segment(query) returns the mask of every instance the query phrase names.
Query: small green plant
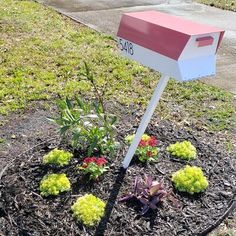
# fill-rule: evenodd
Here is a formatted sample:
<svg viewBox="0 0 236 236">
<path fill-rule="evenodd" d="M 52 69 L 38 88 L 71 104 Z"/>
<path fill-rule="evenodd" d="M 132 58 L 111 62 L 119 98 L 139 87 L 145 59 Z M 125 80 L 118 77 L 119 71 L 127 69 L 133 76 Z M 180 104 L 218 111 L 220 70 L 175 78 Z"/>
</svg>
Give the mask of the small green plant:
<svg viewBox="0 0 236 236">
<path fill-rule="evenodd" d="M 190 141 L 184 141 L 182 142 L 176 142 L 175 144 L 171 144 L 167 147 L 167 151 L 171 153 L 171 155 L 172 155 L 181 159 L 186 160 L 192 160 L 196 158 L 197 154 L 196 148 L 192 145 Z"/>
<path fill-rule="evenodd" d="M 44 155 L 43 159 L 43 163 L 46 164 L 53 164 L 61 166 L 68 165 L 73 155 L 72 153 L 64 151 L 65 150 L 60 150 L 56 148 L 55 149 L 49 152 L 48 154 Z"/>
<path fill-rule="evenodd" d="M 41 180 L 39 190 L 40 188 L 40 194 L 43 196 L 55 195 L 55 196 L 62 192 L 69 191 L 70 189 L 70 182 L 66 175 L 67 174 L 50 174 L 45 176 L 43 176 L 45 177 Z"/>
<path fill-rule="evenodd" d="M 143 135 L 142 136 L 141 141 L 140 141 L 135 153 L 138 157 L 138 158 L 141 162 L 154 161 L 158 158 L 157 153 L 158 155 L 157 141 L 157 140 L 154 136 L 150 136 L 146 134 L 145 134 Z M 126 136 L 125 141 L 129 144 L 131 144 L 133 140 L 135 135 L 133 134 L 134 135 L 130 135 Z"/>
<path fill-rule="evenodd" d="M 175 187 L 181 192 L 186 192 L 191 194 L 198 193 L 199 193 L 205 190 L 208 186 L 208 182 L 206 177 L 205 177 L 201 168 L 194 166 L 190 167 L 192 166 L 187 165 L 186 167 L 179 170 L 172 175 L 172 183 L 173 181 Z"/>
<path fill-rule="evenodd" d="M 105 211 L 105 202 L 91 194 L 86 194 L 83 196 L 78 198 L 71 208 L 73 213 L 73 215 L 79 223 L 80 222 L 84 224 L 84 225 L 91 226 L 95 225 L 103 216 Z"/>
<path fill-rule="evenodd" d="M 108 170 L 108 169 L 107 165 L 106 167 L 107 161 L 104 157 L 88 157 L 84 159 L 82 165 L 78 168 L 84 172 L 84 173 L 89 174 L 90 179 L 96 179 L 100 176 L 106 171 Z"/>
<path fill-rule="evenodd" d="M 114 124 L 116 121 L 116 117 L 112 115 L 105 115 L 102 108 L 99 104 L 86 102 L 81 99 L 77 97 L 75 102 L 73 102 L 68 99 L 59 101 L 58 105 L 60 113 L 60 118 L 49 118 L 60 126 L 60 134 L 65 137 L 67 134 L 71 141 L 72 147 L 75 149 L 81 148 L 82 149 L 87 149 L 87 155 L 90 156 L 95 152 L 99 152 L 103 154 L 113 154 L 116 147 L 115 136 L 115 128 Z"/>
<path fill-rule="evenodd" d="M 103 154 L 108 154 L 112 156 L 118 144 L 115 140 L 115 127 L 114 125 L 117 119 L 117 117 L 111 114 L 108 114 L 106 110 L 105 105 L 103 98 L 103 93 L 100 93 L 98 88 L 95 82 L 93 75 L 85 62 L 85 73 L 81 75 L 91 83 L 94 89 L 95 101 L 91 102 L 85 101 L 78 97 L 74 101 L 67 99 L 58 101 L 58 105 L 60 116 L 56 118 L 49 118 L 54 122 L 60 127 L 60 134 L 63 136 L 68 135 L 71 140 L 72 147 L 75 149 L 78 148 L 86 148 L 88 150 L 87 155 L 90 156 L 95 152 L 99 152 Z"/>
</svg>

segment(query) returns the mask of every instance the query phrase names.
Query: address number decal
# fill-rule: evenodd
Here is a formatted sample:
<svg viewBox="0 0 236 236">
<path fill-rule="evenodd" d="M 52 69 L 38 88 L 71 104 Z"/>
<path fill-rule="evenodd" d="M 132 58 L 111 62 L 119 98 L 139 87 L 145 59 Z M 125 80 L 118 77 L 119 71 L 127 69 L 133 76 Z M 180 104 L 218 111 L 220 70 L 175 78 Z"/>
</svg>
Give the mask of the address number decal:
<svg viewBox="0 0 236 236">
<path fill-rule="evenodd" d="M 119 46 L 120 50 L 126 52 L 127 54 L 134 55 L 134 51 L 133 44 L 130 42 L 126 40 L 120 39 L 119 40 Z"/>
</svg>

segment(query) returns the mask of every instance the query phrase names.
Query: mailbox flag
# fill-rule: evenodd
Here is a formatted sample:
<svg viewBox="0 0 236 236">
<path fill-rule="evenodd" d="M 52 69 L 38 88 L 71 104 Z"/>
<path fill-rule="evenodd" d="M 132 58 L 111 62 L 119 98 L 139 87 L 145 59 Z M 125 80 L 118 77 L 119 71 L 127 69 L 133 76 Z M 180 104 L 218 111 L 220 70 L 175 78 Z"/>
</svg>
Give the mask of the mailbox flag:
<svg viewBox="0 0 236 236">
<path fill-rule="evenodd" d="M 206 76 L 210 76 L 215 74 L 216 54 L 224 34 L 224 30 L 218 28 L 197 23 L 167 14 L 154 11 L 146 11 L 144 12 L 126 13 L 122 15 L 117 35 L 118 37 L 118 43 L 123 55 L 127 57 L 135 60 L 146 66 L 172 77 L 180 81 L 192 80 Z"/>
</svg>

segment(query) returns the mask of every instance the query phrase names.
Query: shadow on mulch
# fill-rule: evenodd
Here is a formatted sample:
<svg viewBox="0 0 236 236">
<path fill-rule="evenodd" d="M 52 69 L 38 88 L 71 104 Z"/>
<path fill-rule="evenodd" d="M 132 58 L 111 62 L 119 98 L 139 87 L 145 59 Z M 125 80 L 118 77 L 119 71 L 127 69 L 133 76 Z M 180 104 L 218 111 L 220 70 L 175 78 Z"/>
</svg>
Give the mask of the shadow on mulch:
<svg viewBox="0 0 236 236">
<path fill-rule="evenodd" d="M 98 226 L 94 235 L 97 236 L 104 235 L 107 228 L 107 224 L 109 220 L 116 201 L 121 187 L 127 170 L 121 167 L 118 173 L 114 184 L 112 190 L 111 188 L 111 193 L 107 201 L 106 207 L 105 210 L 105 214 L 103 218 L 101 220 Z"/>
</svg>

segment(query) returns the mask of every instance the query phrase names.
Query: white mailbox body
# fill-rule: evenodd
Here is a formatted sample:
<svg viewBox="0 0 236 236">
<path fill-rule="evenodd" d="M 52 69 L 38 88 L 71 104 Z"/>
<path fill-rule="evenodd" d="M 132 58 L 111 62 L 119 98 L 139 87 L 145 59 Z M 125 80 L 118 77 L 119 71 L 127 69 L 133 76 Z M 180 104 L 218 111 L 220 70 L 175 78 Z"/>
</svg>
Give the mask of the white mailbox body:
<svg viewBox="0 0 236 236">
<path fill-rule="evenodd" d="M 117 35 L 120 49 L 123 55 L 127 57 L 135 60 L 146 66 L 172 77 L 180 81 L 184 81 L 196 79 L 201 77 L 214 75 L 216 70 L 215 66 L 216 62 L 216 53 L 218 49 L 224 33 L 224 30 L 218 28 L 197 23 L 167 14 L 154 11 L 144 11 L 146 12 L 124 13 L 122 16 Z"/>
</svg>

